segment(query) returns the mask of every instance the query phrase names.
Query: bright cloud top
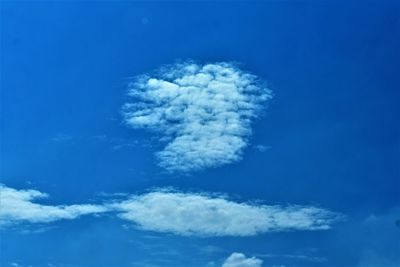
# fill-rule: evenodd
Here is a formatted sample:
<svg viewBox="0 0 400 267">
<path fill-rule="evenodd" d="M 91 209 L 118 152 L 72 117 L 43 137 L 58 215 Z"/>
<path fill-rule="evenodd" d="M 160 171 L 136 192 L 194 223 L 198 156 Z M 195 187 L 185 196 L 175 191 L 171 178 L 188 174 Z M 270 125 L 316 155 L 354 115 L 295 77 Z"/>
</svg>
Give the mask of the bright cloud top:
<svg viewBox="0 0 400 267">
<path fill-rule="evenodd" d="M 254 257 L 246 257 L 244 254 L 235 252 L 230 255 L 225 261 L 222 266 L 223 267 L 261 267 L 263 262 L 262 260 Z"/>
<path fill-rule="evenodd" d="M 33 201 L 38 199 L 47 198 L 47 194 L 34 190 L 17 190 L 0 184 L 0 226 L 9 225 L 22 222 L 35 223 L 46 223 L 64 219 L 74 219 L 82 215 L 98 213 L 106 211 L 106 208 L 102 206 L 88 204 L 84 205 L 53 206 L 34 203 Z"/>
<path fill-rule="evenodd" d="M 322 230 L 329 229 L 331 224 L 338 218 L 337 214 L 320 208 L 304 206 L 293 206 L 285 207 L 260 205 L 234 202 L 221 197 L 215 197 L 205 194 L 198 194 L 162 191 L 156 191 L 145 194 L 132 196 L 127 200 L 112 204 L 112 209 L 118 210 L 121 218 L 132 222 L 140 229 L 162 232 L 173 233 L 178 235 L 219 236 L 250 236 L 265 232 L 274 231 L 309 230 Z"/>
<path fill-rule="evenodd" d="M 144 128 L 153 130 L 162 134 L 164 139 L 168 142 L 164 149 L 156 154 L 160 166 L 170 171 L 189 172 L 231 163 L 240 160 L 243 149 L 247 146 L 249 136 L 251 132 L 250 123 L 257 115 L 263 102 L 272 98 L 272 93 L 260 83 L 257 77 L 242 71 L 230 63 L 220 63 L 201 65 L 189 62 L 169 66 L 162 69 L 153 77 L 146 75 L 139 76 L 129 85 L 129 95 L 134 99 L 133 103 L 126 103 L 123 108 L 123 113 L 126 124 L 134 128 Z"/>
</svg>

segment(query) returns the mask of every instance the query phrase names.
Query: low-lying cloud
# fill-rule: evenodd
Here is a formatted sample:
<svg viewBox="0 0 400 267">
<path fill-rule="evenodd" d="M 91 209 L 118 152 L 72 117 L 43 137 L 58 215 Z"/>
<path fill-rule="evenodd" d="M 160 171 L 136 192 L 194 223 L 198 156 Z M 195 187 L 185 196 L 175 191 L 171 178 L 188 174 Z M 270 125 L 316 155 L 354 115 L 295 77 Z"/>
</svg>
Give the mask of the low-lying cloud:
<svg viewBox="0 0 400 267">
<path fill-rule="evenodd" d="M 13 225 L 19 223 L 47 223 L 65 219 L 74 219 L 87 214 L 93 214 L 105 212 L 107 210 L 105 206 L 88 204 L 78 205 L 60 205 L 54 206 L 35 203 L 34 201 L 48 197 L 48 195 L 36 190 L 19 190 L 8 187 L 4 185 L 0 184 L 0 226 L 4 226 Z"/>
<path fill-rule="evenodd" d="M 254 257 L 246 257 L 243 253 L 239 253 L 235 252 L 236 253 L 233 253 L 226 259 L 222 265 L 222 267 L 261 267 L 263 262 L 262 260 Z"/>
<path fill-rule="evenodd" d="M 129 127 L 149 129 L 161 134 L 161 140 L 168 142 L 163 150 L 156 153 L 160 166 L 171 172 L 190 172 L 231 163 L 241 159 L 243 149 L 248 145 L 248 138 L 251 133 L 251 122 L 258 114 L 262 103 L 272 98 L 272 92 L 264 86 L 255 75 L 244 72 L 231 63 L 219 63 L 202 65 L 188 62 L 168 66 L 163 68 L 154 76 L 146 75 L 138 76 L 129 86 L 129 94 L 134 100 L 130 103 L 126 103 L 123 108 L 124 121 Z"/>
<path fill-rule="evenodd" d="M 261 205 L 235 202 L 222 197 L 216 197 L 206 194 L 201 194 L 163 191 L 156 191 L 145 194 L 132 196 L 127 200 L 113 204 L 112 208 L 119 212 L 119 217 L 132 223 L 137 227 L 141 229 L 187 236 L 193 235 L 202 236 L 250 236 L 273 231 L 316 230 L 324 230 L 329 229 L 332 223 L 338 219 L 338 214 L 320 208 L 308 206 L 290 206 L 286 207 Z"/>
<path fill-rule="evenodd" d="M 327 230 L 339 218 L 339 214 L 323 209 L 310 206 L 271 206 L 260 204 L 255 204 L 233 201 L 221 196 L 204 193 L 186 193 L 162 189 L 143 194 L 129 195 L 123 195 L 114 200 L 108 200 L 100 204 L 58 205 L 45 205 L 37 203 L 39 199 L 48 197 L 48 195 L 36 190 L 19 190 L 0 185 L 0 226 L 7 226 L 22 223 L 48 223 L 64 219 L 76 219 L 83 215 L 103 213 L 107 212 L 129 222 L 137 229 L 187 236 L 251 236 L 268 232 L 304 230 Z"/>
</svg>

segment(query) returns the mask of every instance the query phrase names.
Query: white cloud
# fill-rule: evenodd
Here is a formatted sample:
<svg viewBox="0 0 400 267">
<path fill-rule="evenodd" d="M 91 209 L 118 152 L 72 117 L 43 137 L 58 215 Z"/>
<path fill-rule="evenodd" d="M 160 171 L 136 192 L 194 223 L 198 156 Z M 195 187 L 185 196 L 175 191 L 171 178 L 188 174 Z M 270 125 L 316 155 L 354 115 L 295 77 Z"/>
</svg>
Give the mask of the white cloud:
<svg viewBox="0 0 400 267">
<path fill-rule="evenodd" d="M 274 231 L 309 230 L 322 230 L 329 229 L 331 224 L 339 218 L 337 214 L 317 207 L 301 206 L 292 206 L 286 207 L 251 204 L 235 202 L 222 197 L 216 197 L 205 194 L 199 194 L 164 191 L 160 190 L 141 195 L 135 195 L 126 200 L 111 204 L 111 208 L 120 212 L 119 217 L 132 222 L 140 229 L 184 235 L 215 236 L 250 236 L 265 232 Z"/>
<path fill-rule="evenodd" d="M 188 236 L 250 236 L 266 232 L 275 231 L 310 230 L 322 230 L 329 229 L 331 224 L 339 218 L 338 214 L 320 208 L 309 206 L 272 206 L 235 202 L 224 197 L 202 193 L 185 193 L 169 190 L 159 190 L 140 195 L 123 195 L 98 205 L 91 204 L 69 205 L 44 205 L 36 202 L 40 199 L 48 197 L 47 194 L 34 190 L 17 190 L 0 184 L 0 226 L 8 226 L 20 223 L 47 223 L 65 219 L 74 219 L 87 214 L 96 214 L 105 212 L 114 213 L 119 217 L 130 222 L 139 229 Z"/>
<path fill-rule="evenodd" d="M 201 65 L 190 62 L 168 66 L 162 69 L 153 77 L 146 75 L 139 76 L 129 85 L 129 95 L 134 98 L 134 102 L 125 104 L 123 108 L 124 119 L 127 125 L 136 128 L 145 128 L 161 133 L 164 140 L 168 142 L 163 150 L 156 154 L 160 166 L 170 171 L 188 172 L 223 165 L 237 161 L 241 158 L 242 152 L 248 143 L 248 138 L 251 133 L 250 125 L 252 120 L 256 118 L 263 102 L 272 98 L 272 92 L 261 84 L 256 76 L 246 73 L 229 63 L 221 63 Z"/>
<path fill-rule="evenodd" d="M 92 205 L 88 204 L 82 205 L 64 205 L 54 206 L 35 203 L 33 201 L 38 199 L 47 198 L 47 194 L 34 190 L 17 190 L 0 184 L 0 226 L 5 226 L 23 222 L 36 223 L 44 223 L 51 222 L 63 219 L 74 219 L 82 215 L 99 213 L 107 211 L 105 207 L 97 205 Z"/>
<path fill-rule="evenodd" d="M 261 267 L 263 262 L 262 260 L 254 257 L 246 257 L 244 254 L 235 252 L 230 255 L 225 261 L 222 266 L 223 267 Z"/>
</svg>

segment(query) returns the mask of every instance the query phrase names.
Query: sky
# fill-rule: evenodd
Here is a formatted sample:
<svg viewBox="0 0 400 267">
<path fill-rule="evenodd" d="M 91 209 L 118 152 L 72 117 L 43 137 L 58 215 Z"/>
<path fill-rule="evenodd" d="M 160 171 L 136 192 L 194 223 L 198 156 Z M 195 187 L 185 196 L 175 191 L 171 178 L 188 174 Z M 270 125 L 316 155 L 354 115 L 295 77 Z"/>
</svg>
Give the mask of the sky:
<svg viewBox="0 0 400 267">
<path fill-rule="evenodd" d="M 0 98 L 0 265 L 7 267 L 340 267 L 394 267 L 400 265 L 400 126 L 398 122 L 400 91 L 400 4 L 396 1 L 328 1 L 174 1 L 1 1 Z"/>
</svg>

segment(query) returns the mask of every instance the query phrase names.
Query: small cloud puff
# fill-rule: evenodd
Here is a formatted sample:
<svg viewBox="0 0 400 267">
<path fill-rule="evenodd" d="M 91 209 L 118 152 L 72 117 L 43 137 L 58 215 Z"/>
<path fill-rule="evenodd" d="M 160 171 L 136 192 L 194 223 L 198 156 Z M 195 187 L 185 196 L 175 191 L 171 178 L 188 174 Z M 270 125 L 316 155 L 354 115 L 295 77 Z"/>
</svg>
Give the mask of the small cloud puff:
<svg viewBox="0 0 400 267">
<path fill-rule="evenodd" d="M 272 146 L 259 145 L 255 145 L 254 147 L 257 151 L 262 152 L 264 152 L 272 148 L 270 147 Z"/>
<path fill-rule="evenodd" d="M 47 198 L 47 194 L 34 190 L 17 190 L 0 184 L 0 226 L 8 226 L 13 224 L 26 222 L 31 223 L 46 223 L 64 219 L 74 219 L 82 215 L 99 213 L 107 211 L 104 206 L 86 204 L 82 205 L 66 205 L 54 206 L 35 203 L 33 201 L 38 199 Z"/>
<path fill-rule="evenodd" d="M 225 261 L 222 265 L 222 267 L 261 267 L 263 262 L 262 260 L 254 257 L 246 257 L 244 254 L 235 252 L 230 255 Z"/>
<path fill-rule="evenodd" d="M 195 63 L 187 62 L 164 67 L 153 77 L 146 75 L 138 76 L 129 86 L 129 94 L 134 101 L 123 106 L 123 114 L 125 123 L 130 127 L 149 129 L 161 133 L 167 144 L 162 151 L 159 151 L 156 155 L 159 160 L 159 165 L 169 171 L 189 172 L 231 163 L 241 159 L 242 152 L 248 143 L 248 138 L 251 132 L 251 121 L 257 117 L 262 103 L 272 98 L 272 93 L 260 83 L 257 77 L 242 71 L 230 63 L 220 63 L 200 65 Z"/>
<path fill-rule="evenodd" d="M 216 197 L 205 194 L 186 193 L 165 191 L 160 190 L 141 195 L 135 195 L 126 200 L 111 204 L 111 208 L 119 212 L 119 217 L 132 222 L 141 229 L 187 236 L 193 235 L 200 236 L 250 236 L 265 232 L 276 231 L 307 230 L 322 230 L 329 229 L 331 224 L 337 219 L 337 214 L 320 208 L 304 206 L 291 206 L 287 207 L 250 204 L 234 202 L 222 197 Z"/>
</svg>

